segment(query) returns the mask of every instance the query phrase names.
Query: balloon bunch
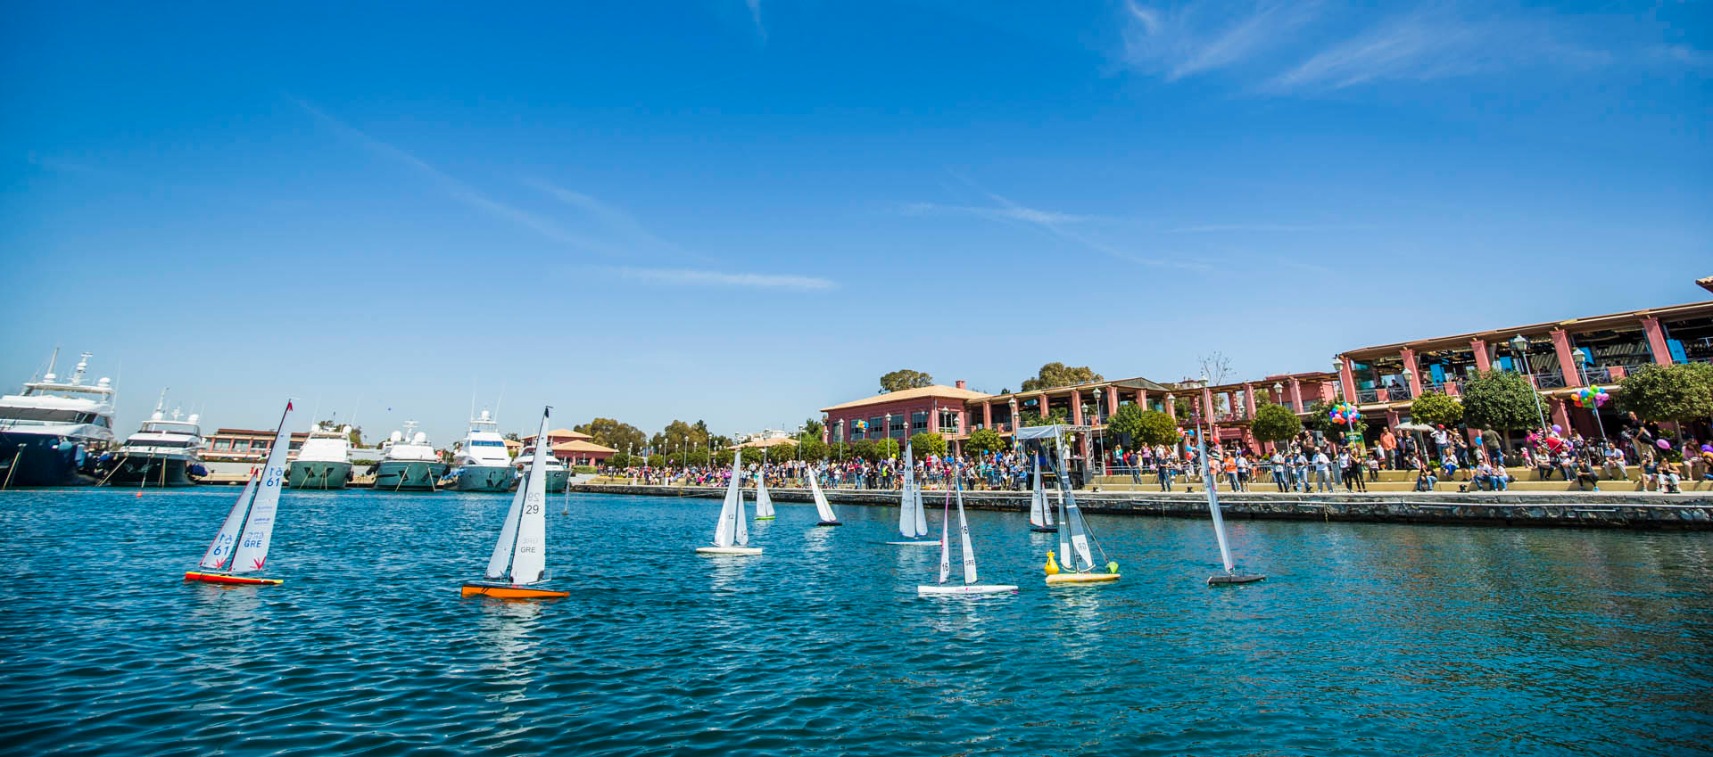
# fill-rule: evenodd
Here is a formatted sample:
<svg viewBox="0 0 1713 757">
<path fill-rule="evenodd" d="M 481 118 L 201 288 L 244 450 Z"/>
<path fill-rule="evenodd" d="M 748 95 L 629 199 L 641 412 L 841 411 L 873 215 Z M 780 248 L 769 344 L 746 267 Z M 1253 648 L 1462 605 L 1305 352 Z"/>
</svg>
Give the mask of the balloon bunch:
<svg viewBox="0 0 1713 757">
<path fill-rule="evenodd" d="M 1582 387 L 1572 397 L 1574 403 L 1580 408 L 1597 408 L 1602 406 L 1610 399 L 1610 395 L 1602 388 L 1597 386 Z"/>
<path fill-rule="evenodd" d="M 1332 406 L 1329 413 L 1329 420 L 1333 423 L 1339 425 L 1355 425 L 1361 418 L 1361 413 L 1353 404 L 1346 402 L 1341 402 Z"/>
</svg>

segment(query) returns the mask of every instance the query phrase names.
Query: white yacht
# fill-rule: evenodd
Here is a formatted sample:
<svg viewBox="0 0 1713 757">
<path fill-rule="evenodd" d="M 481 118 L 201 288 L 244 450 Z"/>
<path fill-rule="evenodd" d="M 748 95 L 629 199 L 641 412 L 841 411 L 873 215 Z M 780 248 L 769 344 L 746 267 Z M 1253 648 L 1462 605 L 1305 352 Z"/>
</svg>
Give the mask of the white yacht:
<svg viewBox="0 0 1713 757">
<path fill-rule="evenodd" d="M 163 487 L 181 487 L 196 484 L 195 478 L 207 474 L 197 454 L 204 442 L 200 432 L 199 415 L 193 414 L 182 420 L 180 410 L 174 409 L 169 420 L 163 412 L 166 394 L 164 390 L 155 410 L 137 432 L 128 437 L 117 451 L 102 455 L 97 467 L 106 471 L 103 483 L 114 486 Z"/>
<path fill-rule="evenodd" d="M 313 428 L 296 457 L 288 466 L 288 485 L 295 489 L 340 489 L 345 487 L 350 478 L 351 469 L 349 436 L 352 430 L 351 426 L 336 426 L 329 422 L 320 422 Z"/>
<path fill-rule="evenodd" d="M 108 450 L 117 440 L 112 430 L 114 389 L 109 378 L 102 377 L 93 385 L 83 383 L 91 353 L 82 353 L 71 378 L 62 382 L 53 372 L 57 349 L 43 378 L 25 383 L 21 394 L 0 396 L 0 488 L 23 486 L 60 486 L 94 484 L 96 480 L 91 474 L 95 455 Z"/>
<path fill-rule="evenodd" d="M 438 453 L 429 442 L 426 434 L 415 430 L 418 425 L 415 421 L 405 421 L 404 431 L 394 431 L 382 448 L 382 457 L 376 468 L 374 488 L 378 491 L 436 491 L 438 482 L 446 475 L 448 466 L 441 461 Z"/>
<path fill-rule="evenodd" d="M 565 463 L 550 453 L 544 460 L 544 466 L 548 492 L 565 492 L 568 487 L 570 472 Z M 518 480 L 521 481 L 523 472 L 528 470 L 534 459 L 536 447 L 531 445 L 523 448 L 514 461 L 514 467 L 518 474 Z"/>
<path fill-rule="evenodd" d="M 497 431 L 497 423 L 486 409 L 478 417 L 471 420 L 469 433 L 460 444 L 456 453 L 454 474 L 458 491 L 508 492 L 517 478 L 504 439 Z"/>
</svg>

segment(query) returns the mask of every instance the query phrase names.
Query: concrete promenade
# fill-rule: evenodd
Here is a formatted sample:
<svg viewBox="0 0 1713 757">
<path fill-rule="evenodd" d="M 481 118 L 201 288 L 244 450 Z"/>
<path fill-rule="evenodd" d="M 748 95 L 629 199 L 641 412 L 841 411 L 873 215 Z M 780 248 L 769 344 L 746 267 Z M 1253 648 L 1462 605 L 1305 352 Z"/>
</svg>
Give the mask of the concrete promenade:
<svg viewBox="0 0 1713 757">
<path fill-rule="evenodd" d="M 1220 491 L 1221 510 L 1228 518 L 1459 525 L 1521 526 L 1713 531 L 1713 491 L 1664 494 L 1633 492 L 1395 492 L 1360 494 L 1311 494 Z M 1205 492 L 1077 492 L 1077 503 L 1086 513 L 1208 518 Z M 634 485 L 623 482 L 573 485 L 573 492 L 720 499 L 725 487 Z M 1027 512 L 1029 493 L 1012 491 L 967 491 L 964 503 L 969 509 Z M 842 505 L 897 507 L 898 491 L 837 489 L 824 491 L 831 503 Z M 769 488 L 775 501 L 810 502 L 808 490 L 797 488 Z M 942 490 L 923 493 L 930 500 L 943 496 Z"/>
</svg>

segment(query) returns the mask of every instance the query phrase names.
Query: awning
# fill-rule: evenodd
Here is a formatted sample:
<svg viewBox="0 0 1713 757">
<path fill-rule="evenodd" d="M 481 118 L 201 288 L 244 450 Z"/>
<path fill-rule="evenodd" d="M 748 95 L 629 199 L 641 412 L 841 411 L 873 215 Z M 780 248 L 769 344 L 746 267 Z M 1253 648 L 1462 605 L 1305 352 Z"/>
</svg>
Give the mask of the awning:
<svg viewBox="0 0 1713 757">
<path fill-rule="evenodd" d="M 1436 428 L 1428 424 L 1412 423 L 1400 423 L 1395 428 L 1401 431 L 1408 431 L 1431 432 Z"/>
<path fill-rule="evenodd" d="M 1020 441 L 1044 439 L 1055 439 L 1065 434 L 1090 431 L 1090 426 L 1079 426 L 1064 424 L 1052 424 L 1037 426 L 1029 426 L 1018 429 L 1014 438 Z"/>
</svg>

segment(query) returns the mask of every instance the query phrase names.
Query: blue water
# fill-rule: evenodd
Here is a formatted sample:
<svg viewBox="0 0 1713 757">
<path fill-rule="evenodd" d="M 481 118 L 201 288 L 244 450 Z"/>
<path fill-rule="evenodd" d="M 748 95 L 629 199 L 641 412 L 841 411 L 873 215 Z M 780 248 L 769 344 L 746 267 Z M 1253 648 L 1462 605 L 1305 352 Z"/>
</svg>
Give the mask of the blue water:
<svg viewBox="0 0 1713 757">
<path fill-rule="evenodd" d="M 984 581 L 1021 584 L 1021 594 L 978 600 L 919 600 L 914 589 L 936 572 L 937 549 L 889 547 L 895 510 L 843 507 L 844 528 L 816 530 L 811 506 L 780 504 L 778 520 L 751 525 L 761 558 L 703 558 L 691 549 L 711 537 L 718 501 L 580 495 L 552 500 L 549 565 L 572 597 L 542 604 L 460 599 L 457 586 L 483 569 L 508 498 L 494 495 L 287 492 L 269 566 L 284 586 L 228 589 L 182 583 L 237 492 L 223 488 L 180 492 L 46 491 L 0 493 L 0 559 L 12 576 L 0 586 L 0 735 L 9 752 L 223 753 L 906 754 L 1681 754 L 1707 749 L 1713 723 L 1713 534 L 1484 529 L 1297 522 L 1232 523 L 1235 550 L 1245 565 L 1270 574 L 1266 583 L 1215 590 L 1203 585 L 1218 556 L 1206 521 L 1091 516 L 1104 550 L 1125 567 L 1123 582 L 1097 589 L 1046 590 L 1039 569 L 1047 544 L 1017 514 L 970 514 Z"/>
</svg>

